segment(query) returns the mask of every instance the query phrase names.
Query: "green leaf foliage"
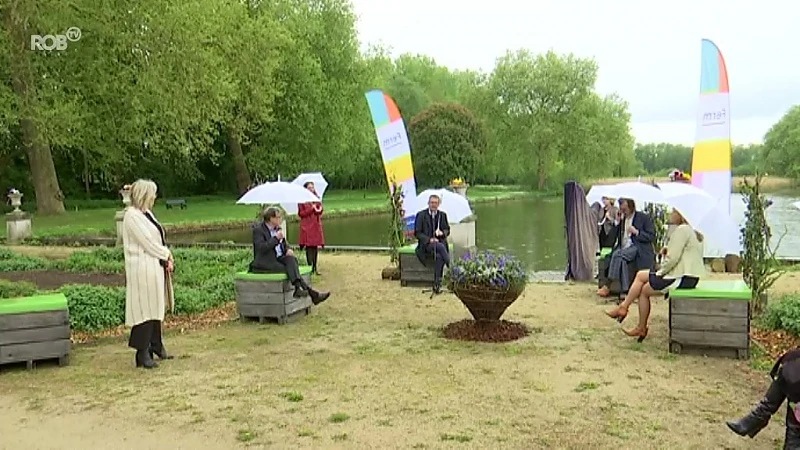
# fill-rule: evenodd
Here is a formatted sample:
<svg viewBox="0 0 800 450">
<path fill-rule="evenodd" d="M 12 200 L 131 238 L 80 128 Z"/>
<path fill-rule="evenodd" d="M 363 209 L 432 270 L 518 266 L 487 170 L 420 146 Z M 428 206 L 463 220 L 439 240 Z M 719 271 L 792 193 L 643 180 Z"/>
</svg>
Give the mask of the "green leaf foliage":
<svg viewBox="0 0 800 450">
<path fill-rule="evenodd" d="M 413 118 L 408 128 L 413 154 L 416 181 L 423 187 L 444 187 L 454 178 L 459 177 L 468 181 L 474 179 L 478 165 L 486 152 L 487 139 L 482 125 L 469 110 L 462 106 L 454 104 L 434 104 Z"/>
</svg>

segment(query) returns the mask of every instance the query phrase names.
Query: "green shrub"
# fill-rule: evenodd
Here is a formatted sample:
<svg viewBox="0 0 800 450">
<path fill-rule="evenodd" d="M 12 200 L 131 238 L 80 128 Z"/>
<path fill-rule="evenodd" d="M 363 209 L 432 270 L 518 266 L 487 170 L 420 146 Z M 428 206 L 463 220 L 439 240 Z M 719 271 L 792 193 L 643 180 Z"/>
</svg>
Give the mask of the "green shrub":
<svg viewBox="0 0 800 450">
<path fill-rule="evenodd" d="M 454 104 L 434 104 L 418 114 L 411 121 L 407 129 L 413 152 L 413 160 L 416 179 L 420 186 L 446 187 L 453 178 L 462 178 L 469 182 L 474 180 L 479 165 L 487 149 L 487 136 L 482 125 L 469 110 L 462 106 Z"/>
<path fill-rule="evenodd" d="M 125 316 L 125 288 L 87 285 L 66 285 L 59 290 L 67 297 L 70 316 L 70 325 L 74 331 L 94 332 L 124 324 Z"/>
<path fill-rule="evenodd" d="M 31 271 L 48 269 L 49 261 L 43 258 L 33 257 L 18 255 L 6 250 L 4 250 L 3 254 L 0 254 L 0 272 Z"/>
<path fill-rule="evenodd" d="M 786 296 L 776 301 L 769 302 L 760 320 L 764 327 L 773 330 L 783 330 L 796 336 L 800 336 L 800 295 L 795 294 Z"/>
<path fill-rule="evenodd" d="M 37 291 L 37 287 L 33 284 L 28 282 L 13 282 L 1 279 L 0 280 L 0 299 L 5 298 L 10 298 L 25 297 L 35 295 Z"/>
<path fill-rule="evenodd" d="M 50 269 L 61 270 L 70 272 L 91 273 L 122 273 L 124 270 L 124 256 L 121 249 L 118 251 L 111 251 L 105 248 L 101 248 L 90 252 L 78 251 L 71 254 L 68 258 L 58 261 L 52 261 L 50 265 Z"/>
</svg>

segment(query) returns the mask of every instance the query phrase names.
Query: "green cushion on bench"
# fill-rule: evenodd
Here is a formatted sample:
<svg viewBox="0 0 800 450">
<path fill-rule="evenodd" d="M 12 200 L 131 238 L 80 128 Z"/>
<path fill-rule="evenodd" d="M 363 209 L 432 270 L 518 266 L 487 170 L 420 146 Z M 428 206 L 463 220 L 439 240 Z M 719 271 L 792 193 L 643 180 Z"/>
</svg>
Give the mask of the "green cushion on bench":
<svg viewBox="0 0 800 450">
<path fill-rule="evenodd" d="M 669 297 L 674 298 L 711 299 L 740 300 L 749 301 L 752 296 L 752 291 L 743 280 L 701 280 L 695 289 L 674 289 L 669 292 Z"/>
<path fill-rule="evenodd" d="M 288 280 L 288 276 L 284 273 L 251 273 L 246 271 L 244 272 L 238 272 L 235 276 L 235 280 L 256 281 L 270 281 L 279 282 Z M 310 266 L 300 265 L 299 270 L 301 275 L 310 275 L 312 271 L 312 267 Z"/>
<path fill-rule="evenodd" d="M 8 299 L 0 299 L 0 315 L 55 311 L 68 309 L 67 299 L 64 294 L 57 293 Z"/>
<path fill-rule="evenodd" d="M 407 245 L 399 248 L 398 251 L 399 254 L 415 254 L 416 246 L 417 248 L 417 243 Z M 453 244 L 449 242 L 448 246 L 450 251 L 454 250 L 453 249 Z"/>
</svg>

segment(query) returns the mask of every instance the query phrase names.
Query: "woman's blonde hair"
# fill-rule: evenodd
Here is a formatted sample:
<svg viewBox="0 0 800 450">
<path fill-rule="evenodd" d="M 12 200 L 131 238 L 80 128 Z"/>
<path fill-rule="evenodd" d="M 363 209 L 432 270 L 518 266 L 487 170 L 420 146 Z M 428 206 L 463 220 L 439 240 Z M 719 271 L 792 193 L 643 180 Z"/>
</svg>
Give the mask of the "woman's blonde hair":
<svg viewBox="0 0 800 450">
<path fill-rule="evenodd" d="M 702 233 L 696 230 L 692 227 L 691 226 L 682 214 L 677 209 L 673 208 L 673 213 L 677 214 L 678 215 L 680 219 L 679 224 L 684 224 L 691 227 L 695 232 L 696 237 L 698 241 L 698 242 L 702 243 L 704 239 L 704 237 Z"/>
<path fill-rule="evenodd" d="M 157 191 L 157 185 L 152 180 L 140 179 L 132 184 L 131 189 L 131 205 L 136 208 L 142 210 L 151 210 L 156 199 Z"/>
</svg>

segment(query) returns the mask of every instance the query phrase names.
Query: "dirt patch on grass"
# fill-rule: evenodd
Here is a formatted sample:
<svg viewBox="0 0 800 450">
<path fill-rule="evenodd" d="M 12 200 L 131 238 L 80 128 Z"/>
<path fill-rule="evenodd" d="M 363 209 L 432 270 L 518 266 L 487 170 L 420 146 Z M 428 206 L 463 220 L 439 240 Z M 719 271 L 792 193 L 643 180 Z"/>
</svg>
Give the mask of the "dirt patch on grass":
<svg viewBox="0 0 800 450">
<path fill-rule="evenodd" d="M 388 257 L 346 254 L 324 255 L 325 273 L 315 285 L 334 294 L 308 316 L 288 325 L 227 323 L 219 327 L 190 333 L 168 332 L 164 342 L 176 357 L 150 372 L 133 368 L 133 354 L 121 336 L 74 348 L 71 366 L 9 371 L 0 375 L 0 403 L 13 406 L 0 419 L 3 441 L 17 444 L 14 448 L 125 448 L 141 440 L 140 448 L 159 448 L 167 441 L 189 448 L 287 448 L 310 449 L 345 448 L 565 448 L 621 449 L 630 448 L 774 448 L 783 438 L 783 422 L 777 419 L 754 440 L 741 438 L 728 431 L 723 421 L 743 415 L 762 396 L 768 381 L 765 372 L 752 369 L 752 362 L 668 353 L 668 305 L 662 300 L 654 300 L 649 337 L 641 344 L 623 334 L 619 325 L 602 313 L 609 307 L 594 295 L 596 287 L 589 284 L 532 284 L 506 312 L 505 320 L 520 322 L 536 332 L 515 342 L 488 344 L 449 340 L 442 336 L 443 325 L 471 317 L 461 302 L 450 294 L 433 297 L 379 278 Z M 629 328 L 638 320 L 634 307 L 624 325 Z M 797 289 L 798 285 L 780 281 L 776 289 Z M 112 430 L 93 437 L 88 430 Z M 146 441 L 152 435 L 159 443 Z"/>
<path fill-rule="evenodd" d="M 502 320 L 496 321 L 478 321 L 469 319 L 465 319 L 460 321 L 449 324 L 443 329 L 443 333 L 446 338 L 451 339 L 467 341 L 490 342 L 508 342 L 520 339 L 528 335 L 530 331 L 524 324 Z"/>
<path fill-rule="evenodd" d="M 54 290 L 69 284 L 85 284 L 109 286 L 125 286 L 125 274 L 80 273 L 50 270 L 43 271 L 15 272 L 0 272 L 0 279 L 17 282 L 22 281 L 35 284 L 39 289 L 46 290 Z"/>
</svg>

